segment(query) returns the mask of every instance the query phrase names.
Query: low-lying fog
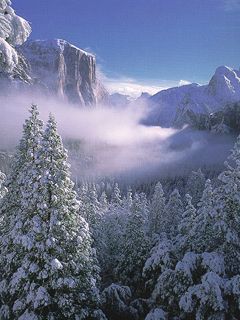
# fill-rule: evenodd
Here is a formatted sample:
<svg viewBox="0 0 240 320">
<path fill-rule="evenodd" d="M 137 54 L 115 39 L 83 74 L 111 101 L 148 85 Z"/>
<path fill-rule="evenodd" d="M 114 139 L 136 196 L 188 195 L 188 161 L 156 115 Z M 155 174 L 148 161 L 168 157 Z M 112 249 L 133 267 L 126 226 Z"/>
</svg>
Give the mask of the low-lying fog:
<svg viewBox="0 0 240 320">
<path fill-rule="evenodd" d="M 225 135 L 218 135 L 200 131 L 194 131 L 187 128 L 180 130 L 166 128 L 143 126 L 140 121 L 146 116 L 147 107 L 132 104 L 128 107 L 114 109 L 104 106 L 100 106 L 96 108 L 79 108 L 49 97 L 22 95 L 12 97 L 0 98 L 1 111 L 0 118 L 0 150 L 13 149 L 21 138 L 22 125 L 28 113 L 31 103 L 38 104 L 41 118 L 46 121 L 50 111 L 55 115 L 60 133 L 69 148 L 73 174 L 80 176 L 132 176 L 181 174 L 185 169 L 195 169 L 205 165 L 222 164 L 228 155 L 234 141 L 234 137 Z"/>
</svg>

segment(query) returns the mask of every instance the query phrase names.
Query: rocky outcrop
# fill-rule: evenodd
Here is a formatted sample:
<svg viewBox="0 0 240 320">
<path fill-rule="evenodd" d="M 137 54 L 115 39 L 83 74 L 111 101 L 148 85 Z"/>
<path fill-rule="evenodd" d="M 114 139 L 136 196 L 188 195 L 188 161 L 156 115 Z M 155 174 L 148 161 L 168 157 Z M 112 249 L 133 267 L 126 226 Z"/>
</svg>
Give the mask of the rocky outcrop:
<svg viewBox="0 0 240 320">
<path fill-rule="evenodd" d="M 80 105 L 94 105 L 103 101 L 107 96 L 107 92 L 98 80 L 96 76 L 96 64 L 95 57 L 92 55 L 63 40 L 60 39 L 47 41 L 43 40 L 29 41 L 19 48 L 19 50 L 27 60 L 30 66 L 30 73 L 32 78 L 38 83 L 45 87 L 45 89 L 61 98 Z"/>
</svg>

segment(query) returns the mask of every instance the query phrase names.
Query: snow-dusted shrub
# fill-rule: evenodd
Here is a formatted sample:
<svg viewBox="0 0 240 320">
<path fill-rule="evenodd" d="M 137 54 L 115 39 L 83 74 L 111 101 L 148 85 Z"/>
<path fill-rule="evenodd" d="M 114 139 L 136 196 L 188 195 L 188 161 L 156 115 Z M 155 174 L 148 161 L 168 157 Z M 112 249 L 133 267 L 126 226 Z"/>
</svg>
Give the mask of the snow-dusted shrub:
<svg viewBox="0 0 240 320">
<path fill-rule="evenodd" d="M 168 319 L 167 314 L 163 309 L 159 308 L 154 308 L 156 309 L 152 309 L 148 314 L 145 319 L 146 320 L 166 320 Z"/>
<path fill-rule="evenodd" d="M 114 320 L 132 320 L 134 319 L 134 315 L 136 312 L 136 310 L 130 306 L 130 302 L 132 298 L 132 294 L 130 288 L 126 286 L 121 286 L 117 284 L 111 284 L 110 286 L 104 289 L 101 295 L 101 301 L 102 307 L 105 313 L 109 319 Z"/>
</svg>

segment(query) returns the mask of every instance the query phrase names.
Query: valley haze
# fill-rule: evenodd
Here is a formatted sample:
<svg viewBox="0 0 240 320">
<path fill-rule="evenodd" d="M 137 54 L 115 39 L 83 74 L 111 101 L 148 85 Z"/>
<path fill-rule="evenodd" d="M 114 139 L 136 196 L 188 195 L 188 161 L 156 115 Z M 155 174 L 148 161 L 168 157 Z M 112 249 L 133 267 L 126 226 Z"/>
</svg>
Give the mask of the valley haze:
<svg viewBox="0 0 240 320">
<path fill-rule="evenodd" d="M 188 174 L 192 170 L 205 166 L 220 165 L 227 156 L 233 144 L 236 135 L 223 134 L 219 135 L 214 133 L 190 129 L 187 125 L 180 129 L 174 128 L 162 128 L 158 126 L 150 126 L 142 124 L 142 120 L 148 116 L 148 107 L 143 103 L 131 102 L 131 105 L 115 108 L 108 105 L 100 105 L 96 108 L 80 108 L 75 105 L 62 101 L 53 97 L 45 97 L 34 93 L 26 95 L 18 95 L 1 98 L 2 115 L 0 119 L 0 139 L 1 149 L 13 151 L 18 142 L 21 135 L 23 122 L 27 115 L 29 106 L 37 103 L 42 119 L 46 121 L 50 112 L 54 115 L 57 121 L 60 132 L 68 147 L 68 141 L 80 142 L 81 146 L 79 152 L 80 159 L 86 156 L 93 160 L 85 162 L 84 158 L 79 164 L 76 154 L 72 159 L 71 154 L 73 150 L 69 152 L 73 171 L 76 176 L 82 176 L 89 178 L 129 176 L 144 179 L 144 177 Z"/>
</svg>

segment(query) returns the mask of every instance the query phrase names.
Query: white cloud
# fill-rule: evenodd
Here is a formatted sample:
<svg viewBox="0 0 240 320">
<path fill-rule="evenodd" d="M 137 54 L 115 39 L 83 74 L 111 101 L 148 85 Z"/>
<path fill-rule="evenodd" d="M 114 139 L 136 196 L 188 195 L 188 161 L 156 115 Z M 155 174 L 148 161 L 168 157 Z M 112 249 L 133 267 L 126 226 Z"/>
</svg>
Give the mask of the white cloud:
<svg viewBox="0 0 240 320">
<path fill-rule="evenodd" d="M 114 77 L 108 77 L 101 69 L 98 65 L 97 70 L 98 77 L 105 86 L 109 93 L 111 94 L 115 93 L 119 93 L 130 97 L 134 99 L 140 96 L 143 92 L 147 92 L 151 95 L 153 95 L 160 91 L 173 87 L 176 87 L 191 84 L 192 82 L 183 79 L 179 80 L 165 80 L 161 79 L 157 80 L 155 79 L 153 80 L 149 79 L 143 80 L 139 80 L 132 78 L 124 76 Z"/>
<path fill-rule="evenodd" d="M 141 95 L 142 92 L 146 92 L 152 95 L 164 89 L 169 88 L 158 85 L 160 86 L 154 85 L 150 85 L 146 83 L 140 82 L 134 79 L 126 78 L 122 78 L 116 79 L 112 78 L 108 78 L 104 80 L 104 83 L 107 89 L 110 93 L 119 93 L 125 95 L 127 95 L 133 98 L 136 98 Z"/>
<path fill-rule="evenodd" d="M 129 96 L 133 98 L 137 98 L 139 96 L 144 92 L 146 92 L 152 95 L 162 90 L 175 86 L 179 86 L 179 81 L 158 80 L 138 80 L 128 77 L 123 76 L 115 77 L 109 77 L 104 74 L 98 66 L 97 74 L 98 72 L 98 77 L 106 87 L 110 94 L 118 93 Z"/>
<path fill-rule="evenodd" d="M 191 84 L 191 82 L 187 80 L 183 80 L 181 79 L 178 84 L 178 86 L 182 86 L 186 85 Z"/>
</svg>

